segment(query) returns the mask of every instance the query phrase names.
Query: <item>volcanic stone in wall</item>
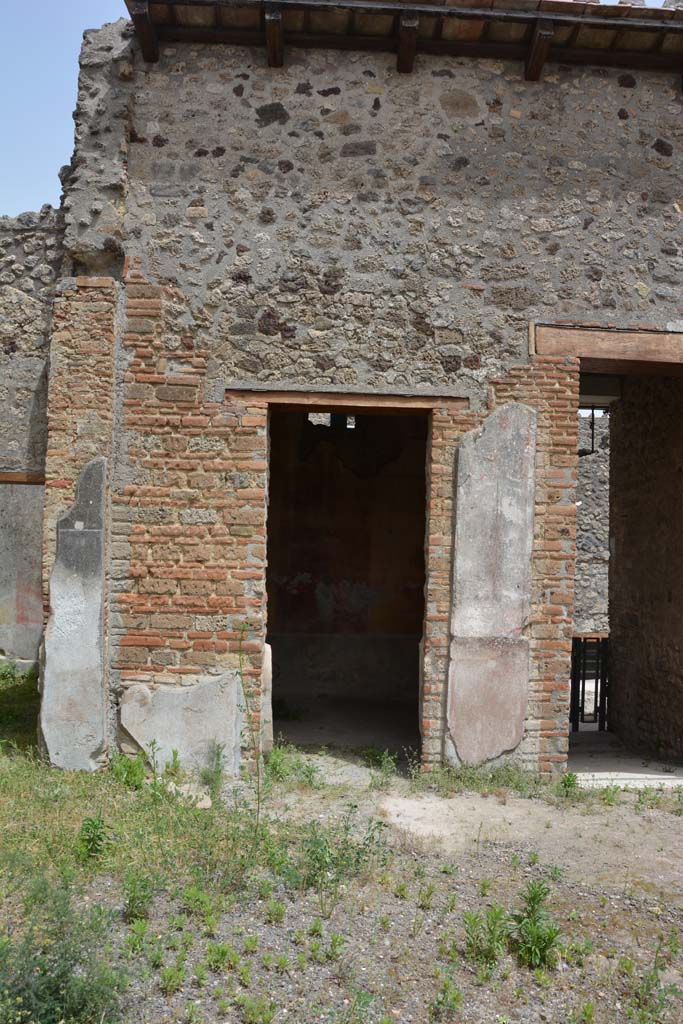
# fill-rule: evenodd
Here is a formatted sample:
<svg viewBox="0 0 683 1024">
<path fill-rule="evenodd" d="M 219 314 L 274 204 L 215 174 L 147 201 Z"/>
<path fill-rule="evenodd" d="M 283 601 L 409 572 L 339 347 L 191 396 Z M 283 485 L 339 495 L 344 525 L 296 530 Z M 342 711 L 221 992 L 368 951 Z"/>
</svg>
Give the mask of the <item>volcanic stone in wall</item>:
<svg viewBox="0 0 683 1024">
<path fill-rule="evenodd" d="M 579 417 L 579 461 L 577 487 L 577 562 L 576 566 L 574 633 L 608 632 L 609 510 L 609 414 L 595 417 L 594 445 L 591 444 L 591 430 L 590 417 Z"/>
</svg>

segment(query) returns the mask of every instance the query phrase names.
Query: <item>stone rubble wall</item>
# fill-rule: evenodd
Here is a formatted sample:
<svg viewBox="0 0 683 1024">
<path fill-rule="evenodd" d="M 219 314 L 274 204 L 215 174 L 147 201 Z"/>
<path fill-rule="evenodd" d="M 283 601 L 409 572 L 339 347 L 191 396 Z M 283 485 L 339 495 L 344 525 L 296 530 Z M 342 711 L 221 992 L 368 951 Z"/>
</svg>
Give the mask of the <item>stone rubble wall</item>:
<svg viewBox="0 0 683 1024">
<path fill-rule="evenodd" d="M 0 217 L 0 470 L 39 474 L 43 472 L 47 435 L 46 411 L 47 389 L 47 361 L 52 299 L 61 257 L 61 232 L 58 213 L 46 205 L 39 214 L 25 213 L 16 218 Z"/>
<path fill-rule="evenodd" d="M 15 218 L 0 217 L 0 657 L 29 663 L 36 661 L 43 625 L 43 611 L 40 580 L 44 489 L 42 485 L 47 439 L 47 369 L 52 300 L 61 258 L 61 227 L 59 215 L 48 205 L 38 213 L 24 213 Z"/>
<path fill-rule="evenodd" d="M 145 65 L 125 21 L 85 35 L 76 121 L 77 151 L 65 185 L 66 250 L 84 271 L 125 254 L 140 258 L 151 279 L 173 283 L 179 290 L 175 346 L 191 337 L 211 352 L 205 380 L 213 392 L 241 383 L 459 393 L 483 405 L 488 381 L 526 356 L 529 320 L 569 320 L 667 325 L 679 319 L 678 291 L 683 255 L 676 240 L 676 185 L 682 139 L 675 74 L 547 66 L 542 83 L 524 83 L 518 63 L 420 57 L 414 75 L 398 75 L 391 55 L 292 50 L 278 73 L 266 67 L 263 50 L 188 44 L 164 45 L 159 64 Z"/>
<path fill-rule="evenodd" d="M 265 514 L 267 498 L 267 404 L 263 396 L 238 394 L 241 387 L 435 394 L 467 398 L 472 410 L 454 417 L 435 412 L 430 467 L 426 628 L 422 704 L 425 761 L 438 762 L 443 746 L 451 585 L 454 453 L 460 438 L 498 404 L 525 401 L 539 414 L 531 611 L 527 626 L 532 660 L 525 738 L 516 756 L 549 772 L 566 759 L 569 662 L 573 614 L 578 365 L 573 361 L 528 361 L 528 322 L 542 320 L 670 326 L 678 323 L 683 256 L 677 237 L 681 141 L 678 75 L 548 66 L 542 83 L 524 83 L 518 63 L 419 57 L 414 75 L 397 75 L 392 55 L 290 51 L 284 69 L 267 69 L 263 50 L 183 44 L 162 47 L 160 63 L 147 66 L 125 21 L 85 34 L 76 115 L 76 153 L 64 180 L 65 261 L 79 295 L 93 276 L 125 282 L 110 310 L 113 399 L 102 422 L 91 409 L 91 436 L 110 446 L 111 544 L 107 585 L 113 706 L 124 689 L 146 686 L 153 705 L 159 687 L 222 686 L 245 655 L 247 720 L 258 733 L 265 647 Z M 55 480 L 73 481 L 77 466 L 70 454 L 58 443 L 50 468 Z"/>
<path fill-rule="evenodd" d="M 609 633 L 608 593 L 609 589 L 609 512 L 610 416 L 604 415 L 595 417 L 594 453 L 580 455 L 591 450 L 590 417 L 579 417 L 579 451 L 577 487 L 577 557 L 575 595 L 574 628 L 576 633 Z"/>
</svg>

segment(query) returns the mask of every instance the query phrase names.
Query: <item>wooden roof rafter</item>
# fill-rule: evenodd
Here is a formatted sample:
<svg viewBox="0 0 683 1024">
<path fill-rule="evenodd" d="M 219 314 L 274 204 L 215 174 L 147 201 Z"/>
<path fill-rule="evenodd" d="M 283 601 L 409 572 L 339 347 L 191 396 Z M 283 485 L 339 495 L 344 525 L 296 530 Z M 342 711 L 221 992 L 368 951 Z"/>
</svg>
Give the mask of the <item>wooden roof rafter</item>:
<svg viewBox="0 0 683 1024">
<path fill-rule="evenodd" d="M 579 0 L 443 0 L 439 2 L 407 2 L 403 0 L 125 0 L 146 61 L 158 60 L 160 43 L 181 41 L 265 47 L 270 67 L 283 66 L 285 46 L 393 52 L 397 55 L 397 70 L 409 74 L 419 53 L 523 61 L 525 79 L 538 82 L 546 62 L 683 71 L 683 8 L 637 8 L 623 3 L 607 5 Z"/>
</svg>

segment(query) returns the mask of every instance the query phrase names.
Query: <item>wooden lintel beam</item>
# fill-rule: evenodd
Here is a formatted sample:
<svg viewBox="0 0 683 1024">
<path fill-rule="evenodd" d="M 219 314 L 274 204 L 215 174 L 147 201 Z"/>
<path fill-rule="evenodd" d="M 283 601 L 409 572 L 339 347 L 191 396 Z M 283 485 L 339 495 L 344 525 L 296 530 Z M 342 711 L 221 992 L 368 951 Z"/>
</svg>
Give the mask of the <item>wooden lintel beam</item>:
<svg viewBox="0 0 683 1024">
<path fill-rule="evenodd" d="M 126 0 L 126 4 L 139 41 L 143 57 L 146 62 L 157 62 L 159 58 L 159 41 L 155 25 L 151 19 L 148 0 Z"/>
<path fill-rule="evenodd" d="M 547 62 L 595 66 L 599 65 L 654 70 L 681 71 L 681 53 L 646 51 L 614 51 L 551 45 Z M 396 35 L 379 36 L 357 35 L 352 36 L 333 33 L 315 33 L 305 28 L 310 11 L 305 8 L 304 13 L 304 31 L 287 33 L 287 45 L 293 48 L 318 48 L 375 52 L 396 52 Z M 419 53 L 526 62 L 530 47 L 525 43 L 479 42 L 474 43 L 460 40 L 425 38 L 419 41 Z M 187 26 L 158 25 L 158 37 L 163 42 L 181 42 L 222 43 L 232 45 L 252 47 L 264 46 L 264 29 L 222 28 L 218 30 L 210 30 Z"/>
<path fill-rule="evenodd" d="M 269 7 L 265 13 L 265 30 L 268 65 L 271 67 L 282 67 L 284 63 L 284 42 L 283 23 L 281 11 L 278 7 Z"/>
<path fill-rule="evenodd" d="M 533 33 L 528 55 L 525 64 L 525 80 L 530 81 L 539 81 L 543 67 L 547 60 L 554 33 L 554 27 L 552 21 L 545 19 L 539 19 L 536 23 Z"/>
<path fill-rule="evenodd" d="M 411 73 L 413 70 L 417 47 L 418 27 L 419 19 L 417 15 L 407 14 L 401 14 L 399 21 L 398 45 L 397 58 L 397 71 L 401 73 Z"/>
<path fill-rule="evenodd" d="M 360 410 L 368 409 L 373 415 L 383 412 L 394 413 L 404 410 L 420 410 L 429 411 L 435 408 L 469 409 L 469 398 L 451 395 L 383 394 L 303 391 L 289 390 L 272 391 L 241 388 L 230 389 L 225 390 L 225 400 L 258 403 L 296 408 L 311 408 L 315 411 L 334 411 L 352 414 Z"/>
<path fill-rule="evenodd" d="M 281 9 L 306 10 L 321 12 L 339 9 L 377 15 L 398 15 L 402 13 L 468 20 L 535 24 L 540 16 L 537 10 L 527 9 L 508 10 L 497 8 L 454 6 L 447 6 L 425 0 L 321 0 L 276 0 Z M 548 12 L 548 17 L 558 25 L 572 25 L 605 30 L 612 29 L 617 30 L 624 27 L 623 17 L 600 17 L 581 12 L 573 14 L 570 9 Z M 661 17 L 661 8 L 643 8 L 652 16 L 628 19 L 628 30 L 644 29 L 655 31 L 662 29 L 677 34 L 683 31 L 683 20 L 669 20 Z M 241 0 L 238 4 L 233 0 L 166 0 L 165 6 L 206 7 L 208 3 L 214 2 L 223 7 L 257 8 L 262 6 L 263 0 Z"/>
<path fill-rule="evenodd" d="M 667 367 L 657 372 L 670 373 L 675 366 L 683 370 L 683 332 L 669 332 L 665 331 L 537 324 L 535 330 L 535 353 L 542 356 L 574 356 L 579 358 L 583 369 L 595 372 L 637 372 L 647 364 Z"/>
<path fill-rule="evenodd" d="M 40 485 L 44 485 L 45 481 L 44 474 L 19 471 L 10 471 L 0 470 L 0 484 Z"/>
</svg>

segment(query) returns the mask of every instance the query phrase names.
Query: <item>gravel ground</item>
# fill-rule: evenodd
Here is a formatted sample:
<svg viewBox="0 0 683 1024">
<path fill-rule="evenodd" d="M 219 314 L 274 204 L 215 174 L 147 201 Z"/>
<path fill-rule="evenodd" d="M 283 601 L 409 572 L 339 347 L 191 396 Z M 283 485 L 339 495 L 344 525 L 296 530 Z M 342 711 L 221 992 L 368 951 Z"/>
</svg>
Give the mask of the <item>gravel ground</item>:
<svg viewBox="0 0 683 1024">
<path fill-rule="evenodd" d="M 326 783 L 315 789 L 284 784 L 268 793 L 265 814 L 301 823 L 339 821 L 351 799 L 358 806 L 356 827 L 362 835 L 369 820 L 382 821 L 387 857 L 376 859 L 322 904 L 312 891 L 292 893 L 277 876 L 252 879 L 241 893 L 199 908 L 180 893 L 157 895 L 145 937 L 131 950 L 131 929 L 123 925 L 115 943 L 135 976 L 125 999 L 125 1022 L 215 1021 L 240 1024 L 296 1023 L 367 1024 L 450 1022 L 457 1024 L 573 1024 L 676 1024 L 683 1019 L 683 1005 L 674 989 L 682 983 L 679 941 L 683 933 L 683 865 L 680 859 L 683 819 L 667 810 L 645 808 L 626 797 L 617 805 L 560 806 L 501 793 L 487 797 L 467 793 L 448 798 L 416 792 L 404 778 L 379 779 L 355 760 L 327 755 L 309 757 Z M 520 965 L 508 951 L 490 971 L 466 956 L 463 914 L 500 904 L 508 910 L 517 908 L 528 880 L 543 878 L 550 887 L 548 909 L 561 928 L 563 950 L 556 967 L 535 971 Z M 182 948 L 186 954 L 176 992 L 164 994 L 161 964 L 173 967 Z M 214 971 L 206 962 L 212 943 L 229 945 L 232 963 Z M 118 886 L 101 878 L 91 893 L 92 900 L 116 905 Z"/>
</svg>

